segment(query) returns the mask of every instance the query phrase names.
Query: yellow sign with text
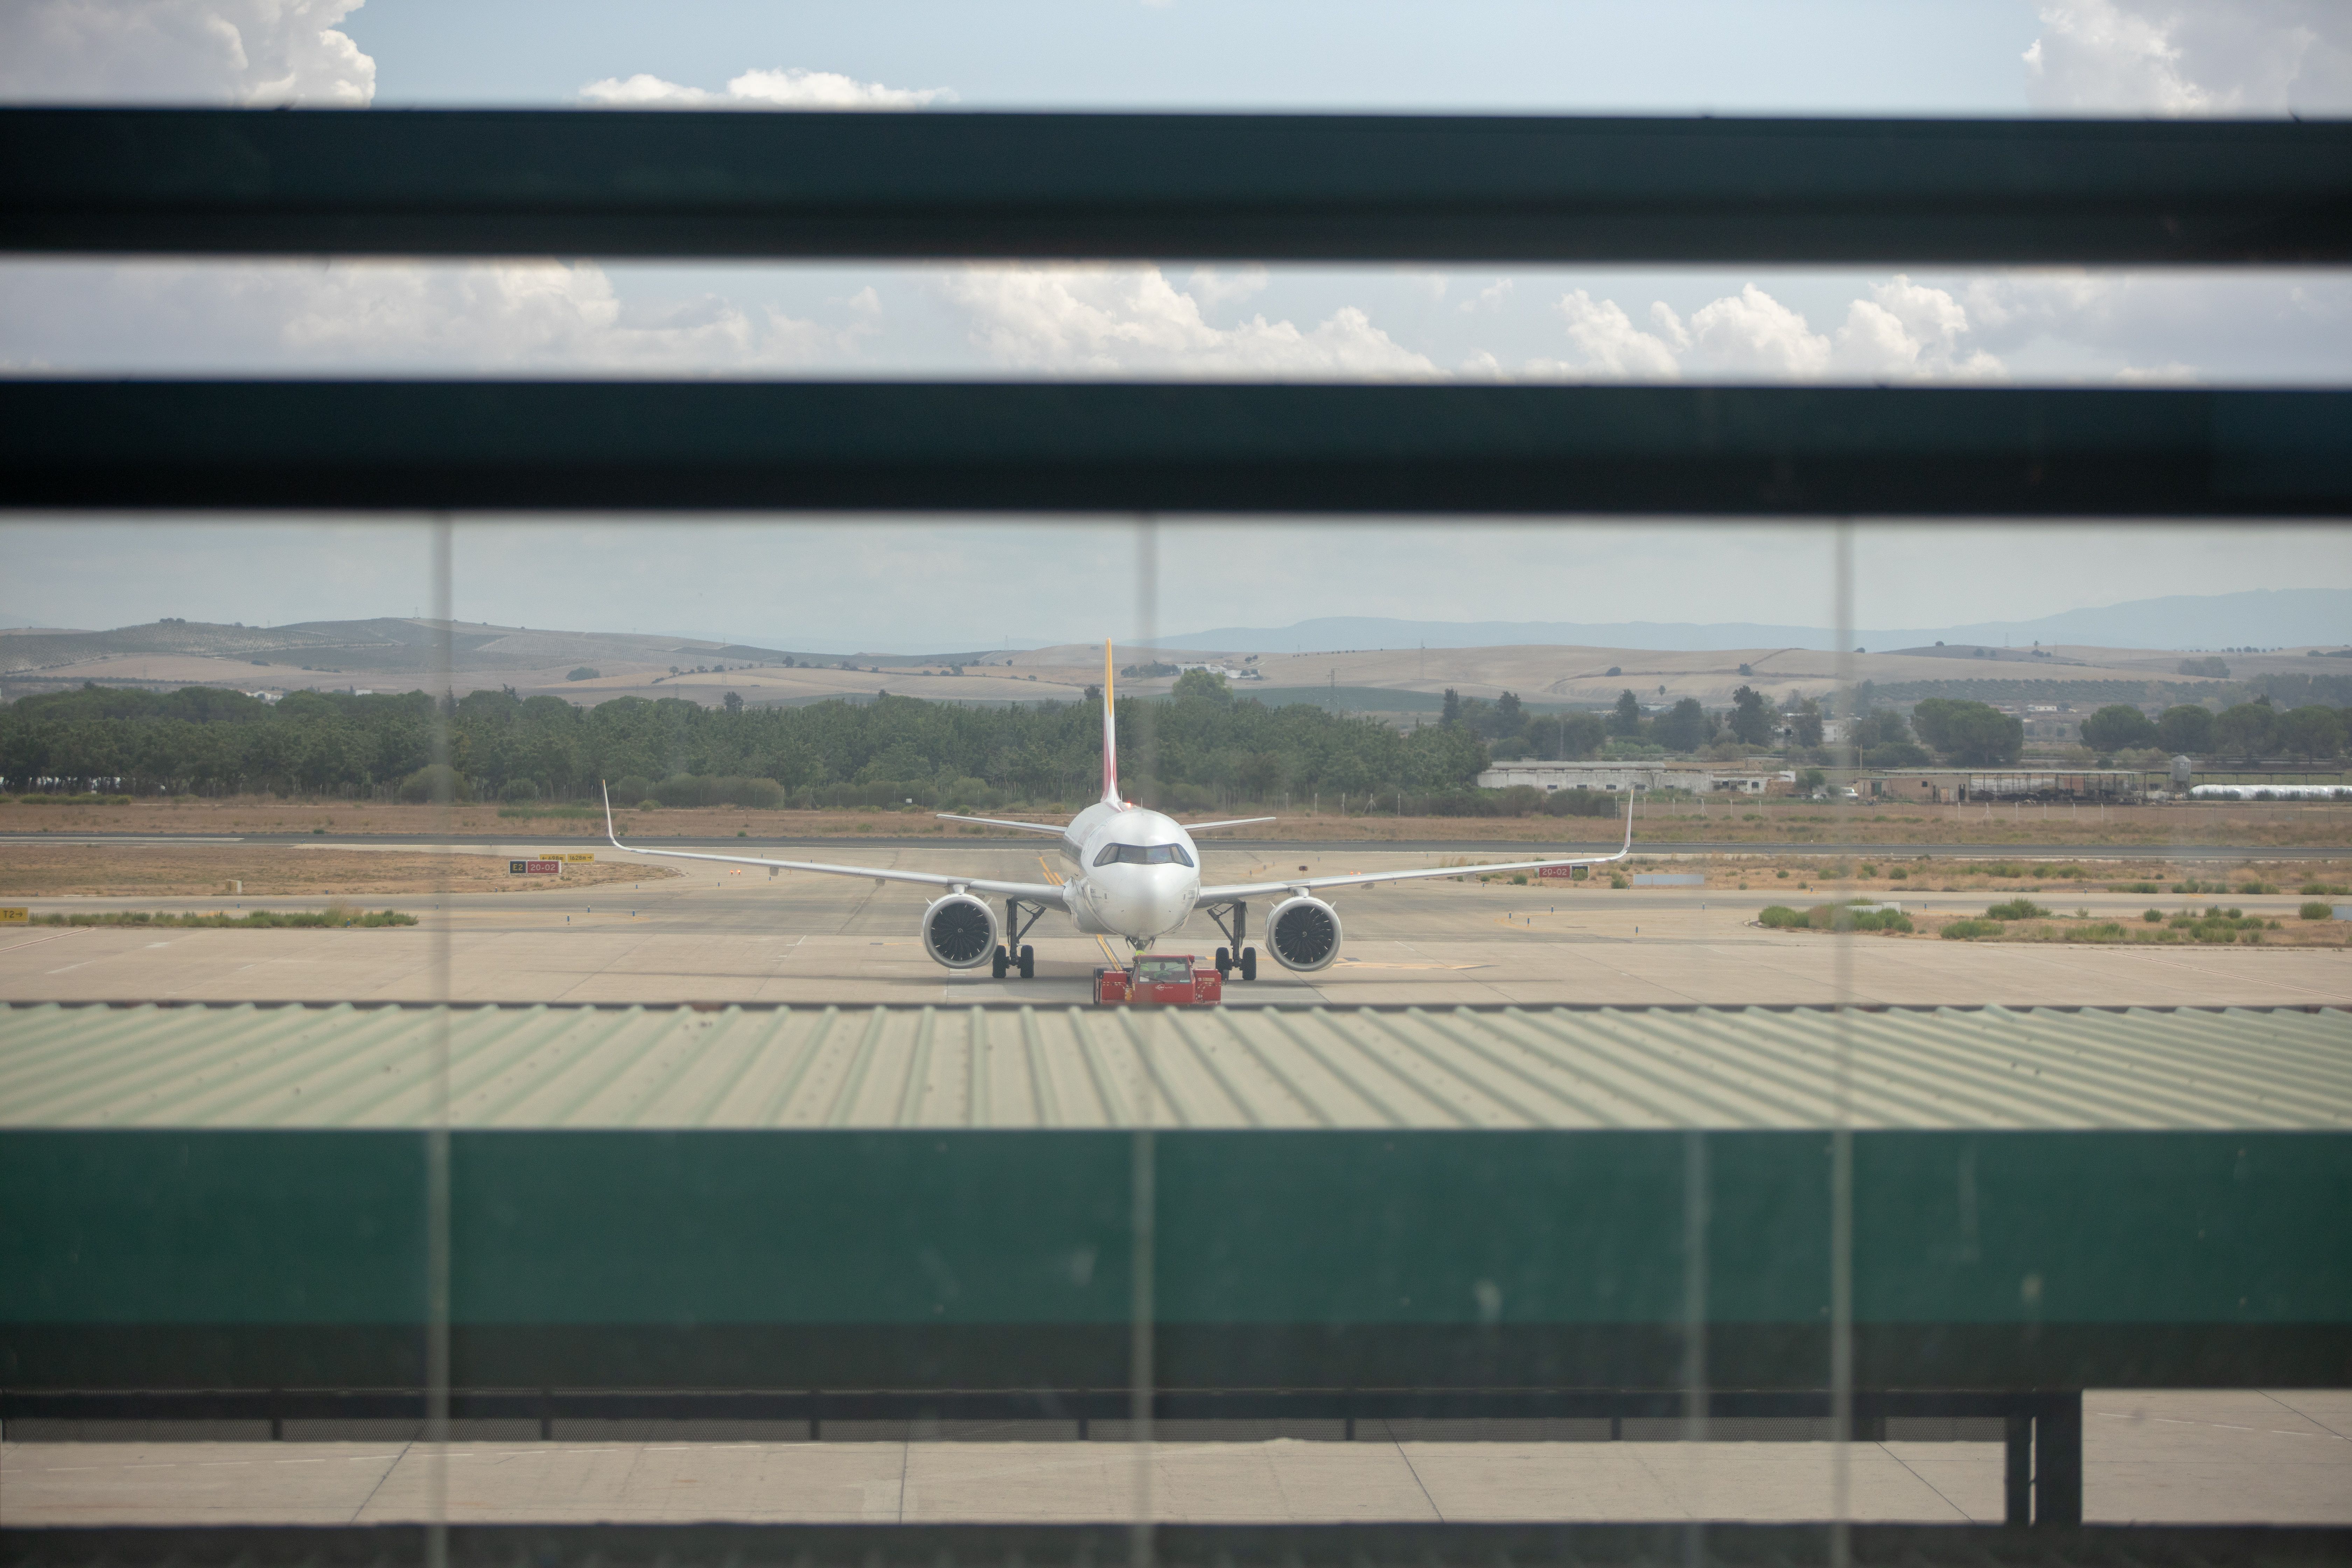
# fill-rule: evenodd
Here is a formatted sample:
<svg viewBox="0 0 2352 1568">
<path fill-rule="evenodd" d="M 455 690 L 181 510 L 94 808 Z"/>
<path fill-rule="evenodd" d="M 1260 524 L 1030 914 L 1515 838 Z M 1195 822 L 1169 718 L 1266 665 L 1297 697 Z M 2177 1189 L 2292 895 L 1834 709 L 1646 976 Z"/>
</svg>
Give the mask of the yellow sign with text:
<svg viewBox="0 0 2352 1568">
<path fill-rule="evenodd" d="M 26 907 L 0 907 L 0 924 L 28 923 L 30 910 Z"/>
<path fill-rule="evenodd" d="M 595 858 L 593 853 L 579 852 L 547 852 L 541 858 L 569 863 L 593 863 Z"/>
</svg>

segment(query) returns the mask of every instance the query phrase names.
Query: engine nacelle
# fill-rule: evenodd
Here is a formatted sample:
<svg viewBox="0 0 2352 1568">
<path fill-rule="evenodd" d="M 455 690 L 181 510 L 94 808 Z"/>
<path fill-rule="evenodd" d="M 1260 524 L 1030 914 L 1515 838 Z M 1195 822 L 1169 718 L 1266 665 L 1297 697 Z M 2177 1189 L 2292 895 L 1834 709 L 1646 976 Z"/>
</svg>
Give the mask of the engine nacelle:
<svg viewBox="0 0 2352 1568">
<path fill-rule="evenodd" d="M 1282 965 L 1296 972 L 1315 972 L 1330 965 L 1339 952 L 1342 932 L 1337 910 L 1318 899 L 1299 894 L 1276 907 L 1265 926 L 1267 947 Z"/>
<path fill-rule="evenodd" d="M 921 931 L 924 949 L 934 961 L 948 968 L 959 970 L 974 968 L 990 962 L 1001 940 L 998 915 L 984 900 L 968 894 L 953 893 L 929 905 L 923 915 Z"/>
</svg>

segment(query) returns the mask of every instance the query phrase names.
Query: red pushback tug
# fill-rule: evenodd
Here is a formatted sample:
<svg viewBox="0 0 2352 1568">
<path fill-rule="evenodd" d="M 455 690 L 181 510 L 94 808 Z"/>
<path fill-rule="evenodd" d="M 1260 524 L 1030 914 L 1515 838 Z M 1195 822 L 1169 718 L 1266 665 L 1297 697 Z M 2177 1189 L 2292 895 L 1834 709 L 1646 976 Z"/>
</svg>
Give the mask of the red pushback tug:
<svg viewBox="0 0 2352 1568">
<path fill-rule="evenodd" d="M 1217 968 L 1195 968 L 1193 954 L 1140 955 L 1128 969 L 1099 968 L 1095 971 L 1096 998 L 1099 1004 L 1181 1006 L 1217 1004 L 1222 1000 L 1223 975 Z"/>
</svg>

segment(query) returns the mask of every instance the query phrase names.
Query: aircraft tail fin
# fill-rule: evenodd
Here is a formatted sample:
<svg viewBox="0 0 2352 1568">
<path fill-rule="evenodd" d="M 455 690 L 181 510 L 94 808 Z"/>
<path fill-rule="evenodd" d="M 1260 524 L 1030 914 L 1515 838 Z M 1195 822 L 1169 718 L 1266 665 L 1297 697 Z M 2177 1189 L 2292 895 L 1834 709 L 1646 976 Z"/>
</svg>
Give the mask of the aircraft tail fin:
<svg viewBox="0 0 2352 1568">
<path fill-rule="evenodd" d="M 1105 678 L 1103 685 L 1103 802 L 1115 805 L 1122 804 L 1118 792 L 1116 751 L 1116 721 L 1113 682 L 1114 673 L 1113 643 L 1107 638 L 1105 648 Z"/>
</svg>

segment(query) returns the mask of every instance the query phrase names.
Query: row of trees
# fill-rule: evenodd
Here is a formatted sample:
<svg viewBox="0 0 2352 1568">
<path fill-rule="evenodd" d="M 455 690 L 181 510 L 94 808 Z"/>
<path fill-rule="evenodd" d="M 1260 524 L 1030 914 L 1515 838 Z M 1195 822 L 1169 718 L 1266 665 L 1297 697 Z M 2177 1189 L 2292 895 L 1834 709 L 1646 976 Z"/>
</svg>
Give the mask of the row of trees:
<svg viewBox="0 0 2352 1568">
<path fill-rule="evenodd" d="M 835 701 L 798 709 L 705 708 L 685 700 L 622 698 L 591 707 L 502 689 L 440 699 L 455 787 L 472 796 L 591 798 L 600 778 L 761 777 L 796 793 L 835 785 L 902 785 L 926 798 L 1060 800 L 1089 797 L 1098 786 L 1100 706 L 1097 700 L 979 710 L 889 696 L 864 705 Z M 19 790 L 44 780 L 76 789 L 111 780 L 132 791 L 363 795 L 394 789 L 432 763 L 436 700 L 425 693 L 370 696 L 297 691 L 276 704 L 199 687 L 167 694 L 92 688 L 26 698 L 0 711 L 0 776 Z M 1236 799 L 1465 792 L 1489 760 L 1484 741 L 1460 727 L 1404 733 L 1373 720 L 1338 717 L 1313 704 L 1273 708 L 1197 684 L 1171 701 L 1120 700 L 1118 707 L 1123 784 L 1133 797 L 1188 808 Z"/>
<path fill-rule="evenodd" d="M 1671 752 L 1694 752 L 1726 742 L 1743 747 L 1768 748 L 1775 739 L 1775 720 L 1764 696 L 1743 684 L 1735 693 L 1731 708 L 1719 711 L 1709 710 L 1695 698 L 1683 698 L 1656 718 L 1644 717 L 1638 696 L 1625 689 L 1607 716 L 1580 711 L 1540 716 L 1529 713 L 1517 695 L 1507 690 L 1495 701 L 1462 697 L 1454 688 L 1445 690 L 1439 727 L 1469 731 L 1488 742 L 1497 756 L 1528 756 L 1544 760 L 1581 760 L 1601 754 L 1613 741 L 1652 745 Z M 1813 731 L 1808 744 L 1819 744 L 1821 722 L 1818 706 L 1806 702 Z"/>
<path fill-rule="evenodd" d="M 2315 762 L 2342 755 L 2352 730 L 2352 711 L 2315 703 L 2280 710 L 2265 698 L 2215 712 L 2198 705 L 2175 705 L 2152 721 L 2137 707 L 2120 703 L 2102 708 L 2083 721 L 2083 743 L 2100 752 L 2156 748 L 2177 754 L 2252 759 L 2281 754 Z"/>
</svg>

